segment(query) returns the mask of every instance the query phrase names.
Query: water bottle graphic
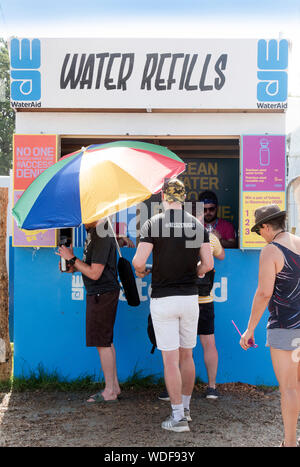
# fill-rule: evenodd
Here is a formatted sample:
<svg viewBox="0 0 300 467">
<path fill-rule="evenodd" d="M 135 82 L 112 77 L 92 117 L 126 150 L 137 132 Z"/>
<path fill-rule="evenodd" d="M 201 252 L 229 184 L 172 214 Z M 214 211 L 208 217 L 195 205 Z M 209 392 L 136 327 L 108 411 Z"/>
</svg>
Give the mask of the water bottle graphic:
<svg viewBox="0 0 300 467">
<path fill-rule="evenodd" d="M 263 138 L 261 139 L 260 140 L 259 157 L 259 161 L 261 166 L 268 166 L 270 163 L 270 156 L 269 141 L 265 138 Z"/>
</svg>

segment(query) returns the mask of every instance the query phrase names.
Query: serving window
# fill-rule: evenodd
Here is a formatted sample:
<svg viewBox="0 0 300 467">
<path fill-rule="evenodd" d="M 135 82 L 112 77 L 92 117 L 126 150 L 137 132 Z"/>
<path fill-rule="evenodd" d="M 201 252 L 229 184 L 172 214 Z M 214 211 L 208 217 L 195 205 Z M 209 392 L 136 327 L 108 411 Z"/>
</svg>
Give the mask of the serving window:
<svg viewBox="0 0 300 467">
<path fill-rule="evenodd" d="M 185 161 L 186 165 L 186 171 L 178 177 L 184 182 L 187 193 L 186 201 L 197 201 L 201 192 L 205 190 L 211 190 L 216 194 L 219 203 L 218 216 L 233 223 L 237 236 L 239 225 L 239 183 L 240 161 L 240 142 L 239 137 L 188 137 L 184 136 L 172 137 L 155 137 L 117 136 L 113 137 L 61 136 L 61 158 L 65 155 L 92 144 L 101 144 L 117 140 L 132 139 L 165 146 Z M 127 234 L 134 240 L 138 239 L 140 227 L 144 221 L 144 217 L 149 217 L 159 210 L 160 195 L 154 195 L 146 202 L 148 213 L 143 210 L 143 216 L 139 215 L 139 208 L 129 209 L 130 213 L 126 217 L 122 213 L 114 219 L 122 225 L 127 218 Z M 72 230 L 71 238 L 74 246 L 83 246 L 85 236 L 84 227 Z M 136 218 L 133 229 L 132 217 Z M 155 201 L 155 208 L 150 206 Z"/>
</svg>

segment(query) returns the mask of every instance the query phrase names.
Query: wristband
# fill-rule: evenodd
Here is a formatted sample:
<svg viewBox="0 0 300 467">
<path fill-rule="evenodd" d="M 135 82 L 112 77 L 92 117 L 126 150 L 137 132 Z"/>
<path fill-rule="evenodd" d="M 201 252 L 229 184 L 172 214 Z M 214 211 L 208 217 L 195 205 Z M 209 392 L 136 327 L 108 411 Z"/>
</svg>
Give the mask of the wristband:
<svg viewBox="0 0 300 467">
<path fill-rule="evenodd" d="M 72 257 L 69 261 L 68 259 L 68 263 L 70 266 L 74 266 L 77 259 L 77 257 L 76 256 Z"/>
</svg>

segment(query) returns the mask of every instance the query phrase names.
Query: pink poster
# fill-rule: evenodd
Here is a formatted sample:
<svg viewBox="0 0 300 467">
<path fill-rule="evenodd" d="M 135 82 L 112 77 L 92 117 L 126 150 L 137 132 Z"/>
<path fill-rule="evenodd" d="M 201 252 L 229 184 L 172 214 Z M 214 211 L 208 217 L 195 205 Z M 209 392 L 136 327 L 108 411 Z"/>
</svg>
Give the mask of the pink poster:
<svg viewBox="0 0 300 467">
<path fill-rule="evenodd" d="M 242 175 L 243 191 L 285 191 L 285 136 L 281 135 L 271 136 L 267 135 L 251 136 L 243 136 L 243 158 Z"/>
<path fill-rule="evenodd" d="M 14 170 L 14 190 L 25 190 L 39 174 L 56 162 L 57 158 L 57 135 L 31 135 L 15 134 L 13 139 L 14 147 L 14 158 L 13 162 Z"/>
</svg>

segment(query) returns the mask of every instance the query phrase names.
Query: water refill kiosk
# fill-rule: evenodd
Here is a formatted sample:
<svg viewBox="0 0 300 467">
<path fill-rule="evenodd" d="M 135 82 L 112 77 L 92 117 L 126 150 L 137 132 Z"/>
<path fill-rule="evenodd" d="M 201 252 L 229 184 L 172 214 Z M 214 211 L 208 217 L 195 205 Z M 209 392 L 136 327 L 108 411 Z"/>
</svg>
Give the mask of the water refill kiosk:
<svg viewBox="0 0 300 467">
<path fill-rule="evenodd" d="M 13 201 L 17 200 L 33 179 L 63 156 L 88 145 L 127 139 L 144 141 L 166 146 L 187 162 L 186 171 L 181 176 L 187 190 L 187 200 L 197 200 L 199 193 L 207 189 L 213 190 L 219 198 L 219 216 L 231 221 L 234 225 L 238 236 L 238 248 L 226 250 L 226 259 L 215 263 L 216 273 L 214 288 L 215 305 L 216 341 L 219 354 L 218 383 L 241 381 L 252 384 L 276 384 L 265 340 L 266 313 L 256 331 L 257 348 L 244 352 L 239 345 L 239 336 L 232 324 L 233 319 L 241 330 L 245 330 L 257 282 L 259 253 L 264 241 L 250 231 L 256 207 L 269 203 L 277 203 L 281 209 L 285 207 L 286 162 L 285 147 L 285 112 L 287 105 L 288 42 L 284 40 L 254 39 L 78 39 L 12 38 L 9 43 L 11 71 L 11 105 L 16 111 L 16 132 L 14 136 Z M 85 233 L 82 226 L 69 232 L 49 231 L 20 231 L 14 221 L 12 234 L 13 266 L 15 376 L 28 376 L 40 366 L 49 373 L 54 371 L 71 380 L 84 375 L 93 375 L 97 381 L 101 377 L 97 350 L 85 347 L 85 293 L 80 273 L 61 274 L 55 252 L 59 236 L 71 235 L 77 257 L 82 256 Z M 161 352 L 150 353 L 151 347 L 146 331 L 149 308 L 150 277 L 136 280 L 142 303 L 138 308 L 129 308 L 121 292 L 115 331 L 115 342 L 120 381 L 124 381 L 134 373 L 162 376 Z M 119 222 L 135 242 L 137 233 L 136 210 L 131 209 Z M 199 342 L 194 352 L 197 374 L 202 380 L 206 380 L 202 350 Z M 131 260 L 135 250 L 123 249 L 124 256 Z"/>
</svg>

